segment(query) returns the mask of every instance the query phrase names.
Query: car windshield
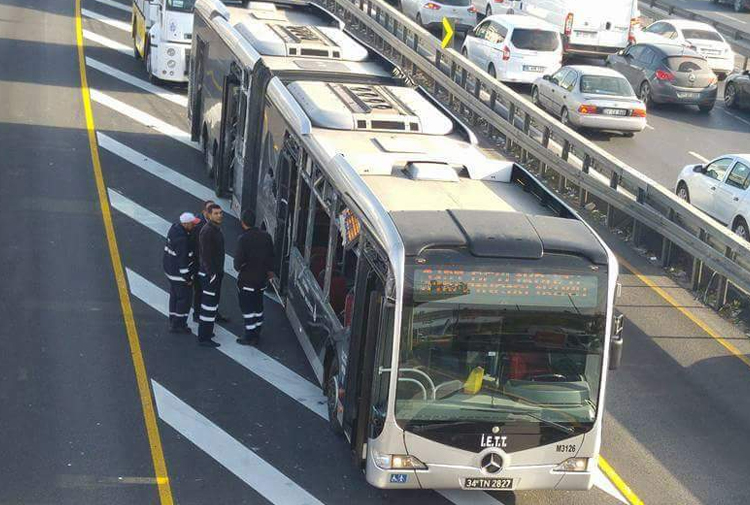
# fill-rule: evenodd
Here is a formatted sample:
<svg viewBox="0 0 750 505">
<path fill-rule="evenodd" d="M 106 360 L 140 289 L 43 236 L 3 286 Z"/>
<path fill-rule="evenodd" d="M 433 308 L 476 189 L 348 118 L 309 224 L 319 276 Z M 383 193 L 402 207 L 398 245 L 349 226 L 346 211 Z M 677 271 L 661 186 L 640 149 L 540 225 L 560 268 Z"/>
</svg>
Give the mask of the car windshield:
<svg viewBox="0 0 750 505">
<path fill-rule="evenodd" d="M 471 0 L 438 0 L 434 3 L 442 4 L 440 5 L 455 6 L 467 6 L 471 5 Z"/>
<path fill-rule="evenodd" d="M 626 79 L 621 77 L 596 75 L 583 75 L 580 81 L 580 89 L 582 93 L 586 93 L 598 95 L 617 96 L 626 96 L 630 97 L 635 96 L 632 88 Z"/>
<path fill-rule="evenodd" d="M 403 312 L 396 405 L 396 420 L 405 429 L 449 422 L 494 423 L 528 422 L 565 429 L 592 423 L 596 417 L 602 366 L 606 313 L 606 272 L 577 257 L 548 255 L 546 268 L 508 259 L 499 263 L 477 262 L 470 265 L 446 262 L 434 255 L 428 263 L 408 267 Z"/>
<path fill-rule="evenodd" d="M 559 45 L 559 37 L 558 33 L 551 31 L 534 29 L 516 28 L 513 32 L 511 38 L 512 45 L 519 49 L 524 50 L 547 51 L 554 51 L 558 49 Z"/>
<path fill-rule="evenodd" d="M 683 29 L 682 32 L 685 39 L 695 39 L 713 41 L 723 41 L 720 35 L 716 32 L 711 31 L 707 30 L 697 29 Z"/>
<path fill-rule="evenodd" d="M 705 59 L 696 57 L 682 56 L 674 56 L 666 58 L 667 66 L 672 70 L 678 72 L 692 72 L 709 71 L 709 68 Z"/>
<path fill-rule="evenodd" d="M 192 12 L 195 4 L 195 0 L 167 0 L 166 5 L 167 10 L 177 11 L 184 12 Z"/>
</svg>

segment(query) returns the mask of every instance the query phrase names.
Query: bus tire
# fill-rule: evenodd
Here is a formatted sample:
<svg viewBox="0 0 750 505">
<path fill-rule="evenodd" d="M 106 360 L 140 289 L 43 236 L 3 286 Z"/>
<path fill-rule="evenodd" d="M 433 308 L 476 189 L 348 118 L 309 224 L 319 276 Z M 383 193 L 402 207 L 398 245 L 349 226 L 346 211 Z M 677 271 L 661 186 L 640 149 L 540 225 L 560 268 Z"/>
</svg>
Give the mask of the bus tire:
<svg viewBox="0 0 750 505">
<path fill-rule="evenodd" d="M 339 436 L 343 434 L 343 427 L 338 420 L 338 392 L 339 388 L 338 377 L 338 371 L 339 369 L 337 361 L 334 359 L 329 368 L 329 371 L 326 375 L 325 392 L 327 400 L 327 408 L 329 420 L 329 425 L 334 433 Z"/>
</svg>

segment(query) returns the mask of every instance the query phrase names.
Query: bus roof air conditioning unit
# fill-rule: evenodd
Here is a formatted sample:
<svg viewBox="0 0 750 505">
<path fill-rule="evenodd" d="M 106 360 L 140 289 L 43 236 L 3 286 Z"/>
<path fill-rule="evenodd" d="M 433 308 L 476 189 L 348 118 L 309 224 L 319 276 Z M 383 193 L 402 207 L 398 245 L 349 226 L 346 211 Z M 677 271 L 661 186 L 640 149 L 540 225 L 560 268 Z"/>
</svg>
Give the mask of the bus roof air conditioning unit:
<svg viewBox="0 0 750 505">
<path fill-rule="evenodd" d="M 315 126 L 329 129 L 410 133 L 420 133 L 434 135 L 448 135 L 452 130 L 453 124 L 448 118 L 415 90 L 407 87 L 330 83 L 299 81 L 289 85 L 288 89 L 307 113 Z"/>
<path fill-rule="evenodd" d="M 459 182 L 459 176 L 456 168 L 448 164 L 436 162 L 419 162 L 415 161 L 407 163 L 403 170 L 406 175 L 412 180 L 427 181 Z"/>
</svg>

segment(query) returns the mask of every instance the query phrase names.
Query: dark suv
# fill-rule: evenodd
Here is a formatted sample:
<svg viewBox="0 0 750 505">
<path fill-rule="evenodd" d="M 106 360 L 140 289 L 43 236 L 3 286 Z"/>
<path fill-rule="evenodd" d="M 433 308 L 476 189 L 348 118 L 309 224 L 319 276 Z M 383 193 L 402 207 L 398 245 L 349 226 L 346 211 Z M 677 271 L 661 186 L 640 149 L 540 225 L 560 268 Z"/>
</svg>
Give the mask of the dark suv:
<svg viewBox="0 0 750 505">
<path fill-rule="evenodd" d="M 693 50 L 679 45 L 661 44 L 637 44 L 630 46 L 607 58 L 606 64 L 623 75 L 630 83 L 642 101 L 648 106 L 660 103 L 672 103 L 698 106 L 701 112 L 708 112 L 713 109 L 717 96 L 718 80 L 705 58 Z"/>
</svg>

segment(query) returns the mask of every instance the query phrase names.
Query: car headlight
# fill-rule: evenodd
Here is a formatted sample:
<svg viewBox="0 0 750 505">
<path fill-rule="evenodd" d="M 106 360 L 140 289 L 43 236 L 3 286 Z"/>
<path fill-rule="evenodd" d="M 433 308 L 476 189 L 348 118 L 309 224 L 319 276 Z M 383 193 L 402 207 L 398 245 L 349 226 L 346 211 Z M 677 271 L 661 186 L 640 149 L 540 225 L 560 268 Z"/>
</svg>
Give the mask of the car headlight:
<svg viewBox="0 0 750 505">
<path fill-rule="evenodd" d="M 427 469 L 427 466 L 416 457 L 408 455 L 394 455 L 373 453 L 375 463 L 379 468 L 387 470 L 391 469 L 412 470 L 420 469 L 422 470 Z"/>
<path fill-rule="evenodd" d="M 167 62 L 167 66 L 170 68 L 174 68 L 176 64 L 176 61 L 174 60 L 170 60 Z"/>
<path fill-rule="evenodd" d="M 176 52 L 174 48 L 168 48 L 167 51 L 167 55 L 171 57 L 175 56 Z"/>
<path fill-rule="evenodd" d="M 589 459 L 585 458 L 573 457 L 575 458 L 570 458 L 564 461 L 555 467 L 554 471 L 565 472 L 583 472 L 587 471 L 588 463 Z"/>
</svg>

